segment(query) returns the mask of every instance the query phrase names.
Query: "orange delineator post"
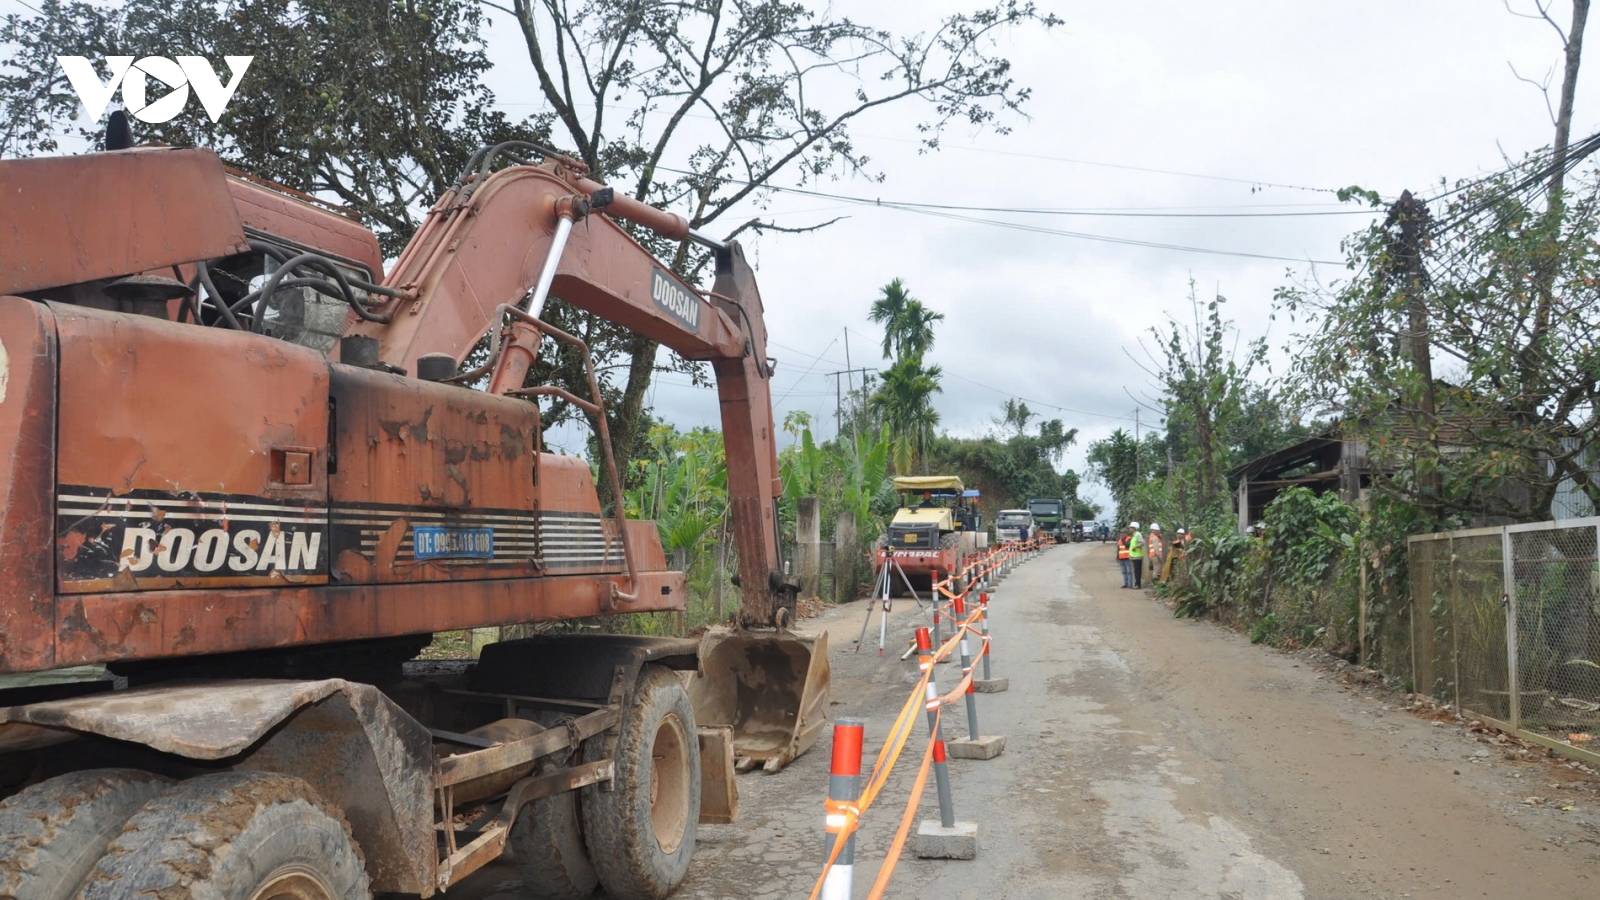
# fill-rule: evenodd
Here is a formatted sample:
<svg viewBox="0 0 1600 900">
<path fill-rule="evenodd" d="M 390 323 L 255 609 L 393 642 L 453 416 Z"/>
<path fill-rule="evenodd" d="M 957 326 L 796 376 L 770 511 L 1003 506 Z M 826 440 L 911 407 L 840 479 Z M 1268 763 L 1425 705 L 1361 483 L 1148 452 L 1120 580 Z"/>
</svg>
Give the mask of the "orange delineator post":
<svg viewBox="0 0 1600 900">
<path fill-rule="evenodd" d="M 837 720 L 834 727 L 824 846 L 825 858 L 834 860 L 825 875 L 821 891 L 821 900 L 851 900 L 853 889 L 853 867 L 856 842 L 851 813 L 860 814 L 854 807 L 860 796 L 860 779 L 864 737 L 864 721 L 842 718 Z M 843 847 L 836 847 L 842 837 Z"/>
<path fill-rule="evenodd" d="M 941 725 L 938 713 L 941 703 L 934 676 L 930 670 L 927 683 L 926 713 L 933 742 L 933 767 L 940 810 L 941 827 L 952 828 L 956 823 Z M 931 669 L 935 661 L 929 629 L 919 628 L 916 633 L 919 662 L 919 666 Z"/>
</svg>

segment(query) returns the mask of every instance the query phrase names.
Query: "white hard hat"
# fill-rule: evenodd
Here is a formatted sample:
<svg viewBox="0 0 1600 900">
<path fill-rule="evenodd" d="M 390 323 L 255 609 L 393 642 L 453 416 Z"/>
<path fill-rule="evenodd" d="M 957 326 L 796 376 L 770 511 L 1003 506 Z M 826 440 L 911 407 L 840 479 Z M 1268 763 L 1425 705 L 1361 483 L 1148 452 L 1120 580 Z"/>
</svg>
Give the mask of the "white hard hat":
<svg viewBox="0 0 1600 900">
<path fill-rule="evenodd" d="M 1137 529 L 1140 527 L 1140 523 L 1136 521 L 1132 521 L 1129 525 L 1130 528 Z"/>
<path fill-rule="evenodd" d="M 1185 529 L 1181 527 L 1177 529 L 1177 533 L 1179 534 L 1183 534 L 1185 533 Z"/>
<path fill-rule="evenodd" d="M 1159 532 L 1161 529 L 1158 523 L 1152 523 L 1151 528 L 1152 532 L 1153 531 Z"/>
</svg>

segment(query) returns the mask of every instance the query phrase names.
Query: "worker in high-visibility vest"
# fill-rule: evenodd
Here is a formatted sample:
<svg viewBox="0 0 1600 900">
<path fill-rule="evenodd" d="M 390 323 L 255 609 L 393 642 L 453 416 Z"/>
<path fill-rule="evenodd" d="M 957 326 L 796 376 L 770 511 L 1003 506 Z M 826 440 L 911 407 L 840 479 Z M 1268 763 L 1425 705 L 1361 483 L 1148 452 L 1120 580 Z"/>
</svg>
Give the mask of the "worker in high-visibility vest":
<svg viewBox="0 0 1600 900">
<path fill-rule="evenodd" d="M 1129 545 L 1132 529 L 1124 526 L 1118 537 L 1117 546 L 1117 554 L 1121 569 L 1123 581 L 1122 587 L 1127 590 L 1133 587 L 1132 565 L 1130 555 Z"/>
<path fill-rule="evenodd" d="M 1146 544 L 1143 536 L 1140 531 L 1139 522 L 1130 522 L 1129 549 L 1129 556 L 1132 568 L 1133 589 L 1142 589 L 1143 566 L 1146 553 Z"/>
</svg>

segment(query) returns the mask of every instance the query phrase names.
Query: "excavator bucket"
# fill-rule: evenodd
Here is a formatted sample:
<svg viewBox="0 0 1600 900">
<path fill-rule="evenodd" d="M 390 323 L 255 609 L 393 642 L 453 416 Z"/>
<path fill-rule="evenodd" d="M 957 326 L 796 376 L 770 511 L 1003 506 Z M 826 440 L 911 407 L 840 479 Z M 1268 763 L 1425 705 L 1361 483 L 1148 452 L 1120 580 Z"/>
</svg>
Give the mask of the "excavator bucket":
<svg viewBox="0 0 1600 900">
<path fill-rule="evenodd" d="M 826 632 L 813 636 L 789 632 L 759 633 L 715 628 L 702 639 L 699 670 L 688 686 L 698 724 L 732 727 L 734 754 L 741 772 L 759 763 L 768 773 L 777 771 L 809 748 L 823 731 L 830 703 L 830 673 Z"/>
</svg>

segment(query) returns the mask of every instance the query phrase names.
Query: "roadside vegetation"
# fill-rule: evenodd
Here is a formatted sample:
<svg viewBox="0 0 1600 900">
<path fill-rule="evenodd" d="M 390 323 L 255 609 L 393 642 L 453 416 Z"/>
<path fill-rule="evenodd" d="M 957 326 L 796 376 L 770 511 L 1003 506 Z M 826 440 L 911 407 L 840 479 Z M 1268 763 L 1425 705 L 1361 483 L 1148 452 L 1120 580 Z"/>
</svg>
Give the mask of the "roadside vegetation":
<svg viewBox="0 0 1600 900">
<path fill-rule="evenodd" d="M 1546 96 L 1555 130 L 1553 145 L 1508 162 L 1503 171 L 1434 187 L 1430 201 L 1408 191 L 1391 200 L 1356 186 L 1339 192 L 1346 202 L 1388 207 L 1385 219 L 1345 240 L 1348 276 L 1338 281 L 1288 285 L 1276 294 L 1277 313 L 1294 323 L 1290 370 L 1275 378 L 1265 368 L 1267 346 L 1241 339 L 1218 297 L 1203 303 L 1191 292 L 1192 327 L 1174 321 L 1151 331 L 1147 366 L 1165 425 L 1139 438 L 1120 431 L 1089 446 L 1090 474 L 1114 495 L 1119 520 L 1188 528 L 1194 537 L 1159 591 L 1181 616 L 1210 616 L 1247 631 L 1254 640 L 1288 648 L 1312 646 L 1404 676 L 1409 675 L 1407 536 L 1420 533 L 1594 513 L 1600 498 L 1600 462 L 1593 449 L 1600 430 L 1600 354 L 1593 339 L 1600 322 L 1600 169 L 1589 159 L 1600 147 L 1600 136 L 1571 141 L 1571 109 L 1589 3 L 1579 1 L 1567 28 L 1538 11 L 1560 36 L 1565 63 L 1558 97 Z M 1356 499 L 1329 487 L 1285 486 L 1249 533 L 1242 533 L 1234 502 L 1238 465 L 1314 434 L 1361 442 L 1368 483 Z"/>
</svg>

